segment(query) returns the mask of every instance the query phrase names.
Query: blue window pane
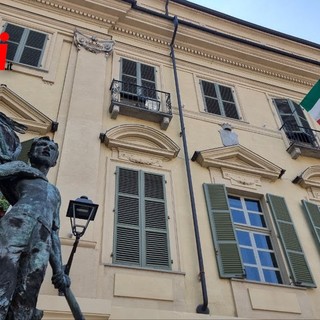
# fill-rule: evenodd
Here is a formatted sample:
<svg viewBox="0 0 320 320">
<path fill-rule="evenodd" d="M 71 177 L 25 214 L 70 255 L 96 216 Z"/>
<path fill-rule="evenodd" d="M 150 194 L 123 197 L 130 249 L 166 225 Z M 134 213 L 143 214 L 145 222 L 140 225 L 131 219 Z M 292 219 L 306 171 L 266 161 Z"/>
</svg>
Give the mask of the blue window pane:
<svg viewBox="0 0 320 320">
<path fill-rule="evenodd" d="M 254 237 L 257 248 L 273 250 L 273 248 L 271 242 L 270 237 L 262 234 L 256 234 L 255 232 Z"/>
<path fill-rule="evenodd" d="M 250 280 L 261 281 L 258 270 L 259 269 L 255 267 L 245 266 L 246 275 L 246 279 Z"/>
<path fill-rule="evenodd" d="M 246 206 L 247 210 L 253 211 L 262 212 L 259 201 L 245 199 Z"/>
<path fill-rule="evenodd" d="M 240 250 L 243 262 L 245 263 L 254 264 L 255 266 L 256 262 L 256 261 L 253 250 L 251 249 L 244 248 L 240 248 Z"/>
<path fill-rule="evenodd" d="M 263 269 L 263 273 L 265 278 L 265 281 L 269 283 L 277 283 L 282 284 L 282 281 L 281 276 L 279 271 L 273 270 Z"/>
<path fill-rule="evenodd" d="M 229 206 L 233 208 L 242 208 L 242 204 L 241 203 L 240 198 L 236 197 L 228 196 Z"/>
<path fill-rule="evenodd" d="M 265 219 L 264 219 L 263 215 L 259 214 L 249 213 L 250 224 L 253 226 L 262 227 L 266 227 Z"/>
<path fill-rule="evenodd" d="M 250 237 L 248 232 L 237 230 L 236 229 L 237 239 L 239 244 L 242 245 L 248 246 L 252 246 Z"/>
<path fill-rule="evenodd" d="M 243 211 L 240 211 L 232 209 L 231 211 L 232 215 L 233 222 L 236 223 L 246 224 L 246 222 L 245 217 Z"/>
<path fill-rule="evenodd" d="M 278 267 L 277 262 L 275 258 L 275 256 L 273 252 L 259 251 L 259 256 L 260 262 L 262 266 L 274 267 Z"/>
</svg>

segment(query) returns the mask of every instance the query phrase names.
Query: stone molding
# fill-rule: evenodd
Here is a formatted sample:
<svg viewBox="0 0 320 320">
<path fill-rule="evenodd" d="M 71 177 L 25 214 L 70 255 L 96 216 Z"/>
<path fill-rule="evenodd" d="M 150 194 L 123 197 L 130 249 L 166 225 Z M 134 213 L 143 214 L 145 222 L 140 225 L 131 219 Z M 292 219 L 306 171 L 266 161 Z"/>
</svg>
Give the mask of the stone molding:
<svg viewBox="0 0 320 320">
<path fill-rule="evenodd" d="M 267 76 L 270 76 L 284 80 L 301 84 L 312 87 L 313 83 L 293 77 L 292 75 L 285 74 L 279 71 L 273 71 L 262 67 L 261 64 L 258 68 L 256 65 L 250 64 L 250 62 L 245 62 L 228 57 L 218 55 L 209 53 L 202 50 L 193 48 L 189 46 L 175 44 L 174 47 L 179 50 L 191 54 L 199 56 L 212 60 L 213 60 L 236 67 L 263 74 Z M 123 33 L 130 35 L 134 37 L 161 44 L 166 46 L 170 46 L 170 42 L 159 38 L 155 36 L 151 36 L 144 33 L 131 30 L 118 26 L 113 26 L 114 30 Z"/>
<path fill-rule="evenodd" d="M 261 181 L 261 177 L 259 175 L 249 174 L 239 173 L 239 171 L 230 170 L 228 169 L 222 168 L 222 174 L 224 179 L 230 180 L 230 183 L 235 186 L 240 187 L 244 187 L 252 189 L 256 189 L 262 185 Z"/>
<path fill-rule="evenodd" d="M 104 23 L 107 23 L 112 25 L 115 24 L 115 21 L 105 18 L 101 16 L 95 15 L 89 12 L 84 11 L 82 7 L 82 9 L 78 9 L 78 8 L 65 5 L 46 0 L 31 0 L 33 1 L 52 8 L 64 11 L 65 13 L 78 15 L 84 17 L 82 18 L 87 18 Z"/>
<path fill-rule="evenodd" d="M 284 170 L 278 166 L 250 150 L 240 145 L 223 147 L 214 148 L 198 152 L 194 156 L 196 161 L 203 167 L 215 167 L 221 169 L 225 178 L 232 180 L 234 184 L 245 186 L 260 186 L 260 177 L 266 178 L 272 181 L 276 180 L 283 174 Z"/>
<path fill-rule="evenodd" d="M 34 132 L 42 135 L 47 133 L 51 131 L 52 127 L 53 121 L 29 103 L 23 99 L 5 85 L 0 84 L 0 105 L 1 111 L 14 120 L 27 126 L 28 128 L 27 132 Z"/>
<path fill-rule="evenodd" d="M 318 188 L 320 189 L 320 165 L 316 165 L 308 167 L 301 175 L 300 175 L 296 177 L 292 182 L 298 184 L 302 187 L 306 189 L 311 187 Z"/>
<path fill-rule="evenodd" d="M 97 54 L 99 53 L 103 53 L 108 57 L 112 51 L 115 43 L 113 40 L 98 40 L 96 36 L 89 36 L 82 34 L 80 31 L 76 30 L 74 32 L 74 43 L 79 51 L 82 47 L 86 50 L 93 53 Z"/>
<path fill-rule="evenodd" d="M 153 128 L 144 125 L 132 124 L 126 124 L 118 126 L 112 128 L 105 133 L 104 142 L 107 147 L 111 149 L 117 149 L 119 153 L 118 157 L 123 160 L 127 160 L 131 162 L 157 166 L 162 166 L 162 160 L 158 160 L 160 159 L 170 160 L 178 156 L 180 149 L 176 143 L 163 133 Z M 157 156 L 154 158 L 149 156 Z"/>
<path fill-rule="evenodd" d="M 176 49 L 184 52 L 205 58 L 240 68 L 245 69 L 249 71 L 258 73 L 280 79 L 312 87 L 313 83 L 296 77 L 292 74 L 280 72 L 278 67 L 274 70 L 269 70 L 259 65 L 255 65 L 249 62 L 224 56 L 223 55 L 213 54 L 197 48 L 193 48 L 189 46 L 179 44 L 175 44 Z M 170 46 L 170 40 L 165 40 L 155 35 L 149 35 L 140 31 L 135 31 L 115 24 L 117 19 L 109 19 L 92 13 L 88 10 L 82 8 L 80 9 L 70 4 L 68 6 L 57 3 L 53 1 L 41 0 L 31 0 L 45 6 L 64 11 L 66 13 L 79 15 L 85 18 L 89 18 L 99 23 L 106 23 L 113 27 L 113 30 L 135 37 L 167 46 Z M 282 60 L 278 62 L 287 66 L 286 60 Z M 270 57 L 259 57 L 270 61 Z M 123 6 L 120 11 L 125 10 Z M 228 49 L 235 50 L 233 47 Z"/>
</svg>

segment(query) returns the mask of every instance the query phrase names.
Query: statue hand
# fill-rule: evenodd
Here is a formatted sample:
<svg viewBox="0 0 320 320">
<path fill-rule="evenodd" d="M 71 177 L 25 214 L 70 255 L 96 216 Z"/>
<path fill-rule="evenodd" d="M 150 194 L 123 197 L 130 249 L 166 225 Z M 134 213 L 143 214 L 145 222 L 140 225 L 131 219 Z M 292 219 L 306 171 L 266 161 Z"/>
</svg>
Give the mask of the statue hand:
<svg viewBox="0 0 320 320">
<path fill-rule="evenodd" d="M 61 291 L 63 291 L 67 288 L 70 287 L 71 281 L 69 276 L 62 272 L 61 272 L 53 275 L 51 281 L 52 279 L 52 284 L 53 284 L 55 288 Z"/>
</svg>

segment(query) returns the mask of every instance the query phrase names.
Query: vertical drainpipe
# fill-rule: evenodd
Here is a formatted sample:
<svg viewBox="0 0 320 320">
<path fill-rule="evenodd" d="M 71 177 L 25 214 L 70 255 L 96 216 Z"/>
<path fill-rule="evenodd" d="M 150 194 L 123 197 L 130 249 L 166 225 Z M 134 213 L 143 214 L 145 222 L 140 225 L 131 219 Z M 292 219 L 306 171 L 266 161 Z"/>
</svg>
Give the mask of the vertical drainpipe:
<svg viewBox="0 0 320 320">
<path fill-rule="evenodd" d="M 199 230 L 193 189 L 189 158 L 188 153 L 187 142 L 183 114 L 180 92 L 177 72 L 175 56 L 174 45 L 176 35 L 178 27 L 178 19 L 175 15 L 173 20 L 174 26 L 174 31 L 172 39 L 170 46 L 171 50 L 171 57 L 173 65 L 174 76 L 175 82 L 178 105 L 180 123 L 182 140 L 183 140 L 184 154 L 186 170 L 189 190 L 194 228 L 195 237 L 198 257 L 199 269 L 199 273 L 202 290 L 203 300 L 203 304 L 198 305 L 196 309 L 196 313 L 209 314 L 208 301 L 206 282 L 203 261 L 202 250 L 200 240 Z"/>
</svg>

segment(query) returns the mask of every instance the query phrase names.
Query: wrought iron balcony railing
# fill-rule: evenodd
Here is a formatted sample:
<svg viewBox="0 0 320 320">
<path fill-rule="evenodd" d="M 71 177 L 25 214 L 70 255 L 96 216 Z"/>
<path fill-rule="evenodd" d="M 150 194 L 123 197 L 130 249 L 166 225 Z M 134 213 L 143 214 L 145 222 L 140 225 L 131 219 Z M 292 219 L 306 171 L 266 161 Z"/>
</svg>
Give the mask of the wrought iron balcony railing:
<svg viewBox="0 0 320 320">
<path fill-rule="evenodd" d="M 300 126 L 295 123 L 289 122 L 285 122 L 280 128 L 286 135 L 290 143 L 288 151 L 294 158 L 293 153 L 297 158 L 300 154 L 303 155 L 313 157 L 320 158 L 320 144 L 319 135 L 320 131 L 309 128 L 311 127 L 306 127 Z"/>
<path fill-rule="evenodd" d="M 111 102 L 110 109 L 111 117 L 115 119 L 118 114 L 123 114 L 160 123 L 162 129 L 166 129 L 172 117 L 171 100 L 170 93 L 165 92 L 144 86 L 139 86 L 135 84 L 116 80 L 113 80 L 110 87 L 111 93 Z"/>
</svg>

